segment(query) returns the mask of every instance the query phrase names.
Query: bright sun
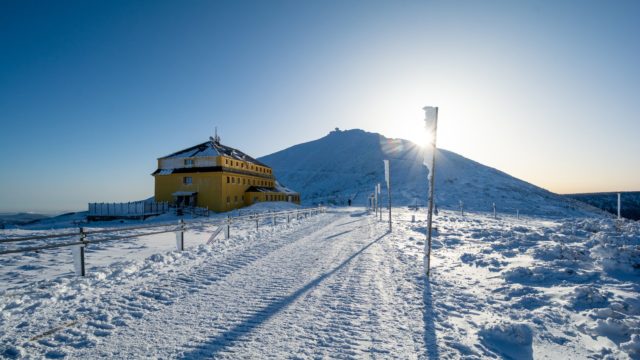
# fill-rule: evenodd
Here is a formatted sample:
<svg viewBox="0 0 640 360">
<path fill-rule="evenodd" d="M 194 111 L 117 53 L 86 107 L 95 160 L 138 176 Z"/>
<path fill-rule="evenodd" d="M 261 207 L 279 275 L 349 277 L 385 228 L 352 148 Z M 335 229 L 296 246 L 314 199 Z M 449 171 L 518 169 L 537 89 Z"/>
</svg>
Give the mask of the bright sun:
<svg viewBox="0 0 640 360">
<path fill-rule="evenodd" d="M 400 134 L 399 137 L 409 140 L 421 147 L 425 147 L 430 143 L 431 139 L 431 134 L 428 133 L 424 125 L 424 121 L 407 121 L 403 122 L 397 122 L 397 132 Z"/>
</svg>

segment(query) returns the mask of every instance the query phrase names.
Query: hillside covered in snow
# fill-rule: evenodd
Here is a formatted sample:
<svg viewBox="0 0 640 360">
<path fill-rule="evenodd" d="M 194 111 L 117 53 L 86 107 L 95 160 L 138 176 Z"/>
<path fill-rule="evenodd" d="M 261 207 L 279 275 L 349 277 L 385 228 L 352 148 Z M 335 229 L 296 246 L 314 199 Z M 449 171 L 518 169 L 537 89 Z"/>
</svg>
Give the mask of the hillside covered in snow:
<svg viewBox="0 0 640 360">
<path fill-rule="evenodd" d="M 392 197 L 394 205 L 426 205 L 427 183 L 427 170 L 423 163 L 423 149 L 408 140 L 387 138 L 379 134 L 356 129 L 344 131 L 337 130 L 320 139 L 294 146 L 259 159 L 273 168 L 278 179 L 289 187 L 300 192 L 303 203 L 330 203 L 343 204 L 350 198 L 357 204 L 365 204 L 376 183 L 384 183 L 383 159 L 391 159 Z M 436 200 L 439 208 L 458 209 L 461 200 L 465 209 L 477 211 L 492 211 L 492 204 L 496 202 L 497 212 L 558 216 L 588 215 L 598 213 L 596 209 L 582 203 L 558 195 L 466 158 L 450 151 L 439 149 L 436 158 Z M 386 189 L 383 189 L 383 200 L 386 205 Z"/>
<path fill-rule="evenodd" d="M 594 193 L 572 194 L 565 195 L 565 196 L 594 206 L 612 214 L 617 214 L 617 192 L 608 192 L 606 193 Z M 640 220 L 640 191 L 634 192 L 621 192 L 621 216 L 628 219 L 636 220 Z"/>
</svg>

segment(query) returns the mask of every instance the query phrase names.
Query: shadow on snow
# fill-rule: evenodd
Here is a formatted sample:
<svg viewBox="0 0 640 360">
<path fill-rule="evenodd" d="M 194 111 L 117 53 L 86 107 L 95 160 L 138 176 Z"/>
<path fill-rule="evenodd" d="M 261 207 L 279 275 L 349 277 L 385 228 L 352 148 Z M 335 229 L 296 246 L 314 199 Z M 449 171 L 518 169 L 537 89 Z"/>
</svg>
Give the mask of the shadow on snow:
<svg viewBox="0 0 640 360">
<path fill-rule="evenodd" d="M 191 351 L 183 354 L 180 359 L 196 359 L 206 357 L 214 357 L 220 352 L 236 343 L 244 336 L 248 334 L 292 303 L 301 296 L 315 287 L 334 274 L 339 271 L 355 258 L 390 233 L 388 231 L 368 244 L 358 251 L 349 257 L 334 269 L 318 277 L 290 295 L 275 301 L 242 322 L 222 333 L 212 337 L 207 341 Z"/>
</svg>

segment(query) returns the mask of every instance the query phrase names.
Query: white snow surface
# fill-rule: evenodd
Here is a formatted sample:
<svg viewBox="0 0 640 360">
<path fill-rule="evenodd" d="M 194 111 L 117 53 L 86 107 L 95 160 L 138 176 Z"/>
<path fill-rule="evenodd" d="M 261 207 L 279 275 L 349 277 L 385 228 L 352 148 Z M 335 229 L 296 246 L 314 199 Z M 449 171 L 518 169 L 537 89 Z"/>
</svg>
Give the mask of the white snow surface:
<svg viewBox="0 0 640 360">
<path fill-rule="evenodd" d="M 387 233 L 388 224 L 359 208 L 333 208 L 324 214 L 256 228 L 253 222 L 233 226 L 230 240 L 219 239 L 209 246 L 204 243 L 214 228 L 204 223 L 185 234 L 187 249 L 181 253 L 170 249 L 175 243 L 171 233 L 124 241 L 122 246 L 106 245 L 87 255 L 88 277 L 80 278 L 70 275 L 69 249 L 48 250 L 57 261 L 43 261 L 43 253 L 13 256 L 32 266 L 19 269 L 8 265 L 8 257 L 0 257 L 0 280 L 67 268 L 66 272 L 26 285 L 0 290 L 0 358 L 378 358 L 428 359 L 435 358 L 600 358 L 623 359 L 640 357 L 640 224 L 603 218 L 552 219 L 537 217 L 490 217 L 483 213 L 467 213 L 464 217 L 453 211 L 441 211 L 435 219 L 432 277 L 426 282 L 421 265 L 426 223 L 424 213 L 394 207 L 393 233 Z"/>
<path fill-rule="evenodd" d="M 258 159 L 273 168 L 274 173 L 280 182 L 300 192 L 303 204 L 330 203 L 346 205 L 348 199 L 352 199 L 354 204 L 365 205 L 375 183 L 385 184 L 383 160 L 390 159 L 392 198 L 393 204 L 412 205 L 416 203 L 425 206 L 427 201 L 427 168 L 423 165 L 424 156 L 422 148 L 407 140 L 387 138 L 379 134 L 357 130 L 333 131 L 323 138 L 294 146 Z M 563 197 L 447 150 L 439 149 L 436 154 L 435 189 L 436 205 L 440 208 L 457 209 L 460 201 L 464 203 L 464 209 L 476 211 L 492 211 L 492 203 L 496 204 L 498 212 L 513 214 L 517 211 L 521 214 L 552 216 L 580 216 L 604 213 L 586 204 Z M 382 192 L 382 203 L 387 203 L 387 192 Z"/>
</svg>

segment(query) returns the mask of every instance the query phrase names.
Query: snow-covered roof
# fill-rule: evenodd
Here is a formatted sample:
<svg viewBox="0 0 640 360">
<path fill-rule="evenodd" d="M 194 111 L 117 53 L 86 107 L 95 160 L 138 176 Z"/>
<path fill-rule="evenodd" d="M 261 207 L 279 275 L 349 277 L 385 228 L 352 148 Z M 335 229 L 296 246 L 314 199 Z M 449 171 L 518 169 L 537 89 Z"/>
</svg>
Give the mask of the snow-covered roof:
<svg viewBox="0 0 640 360">
<path fill-rule="evenodd" d="M 290 194 L 297 194 L 297 192 L 288 188 L 277 181 L 275 183 L 275 187 L 279 193 L 280 192 Z"/>
<path fill-rule="evenodd" d="M 283 188 L 271 187 L 251 186 L 245 191 L 248 192 L 277 192 L 287 194 L 298 194 L 290 189 L 286 189 L 289 191 L 282 191 Z"/>
<path fill-rule="evenodd" d="M 216 141 L 210 140 L 186 149 L 184 149 L 169 155 L 161 158 L 161 159 L 174 158 L 208 157 L 215 156 L 224 156 L 262 166 L 269 167 L 269 166 L 255 159 L 241 151 L 231 147 L 223 145 Z"/>
</svg>

